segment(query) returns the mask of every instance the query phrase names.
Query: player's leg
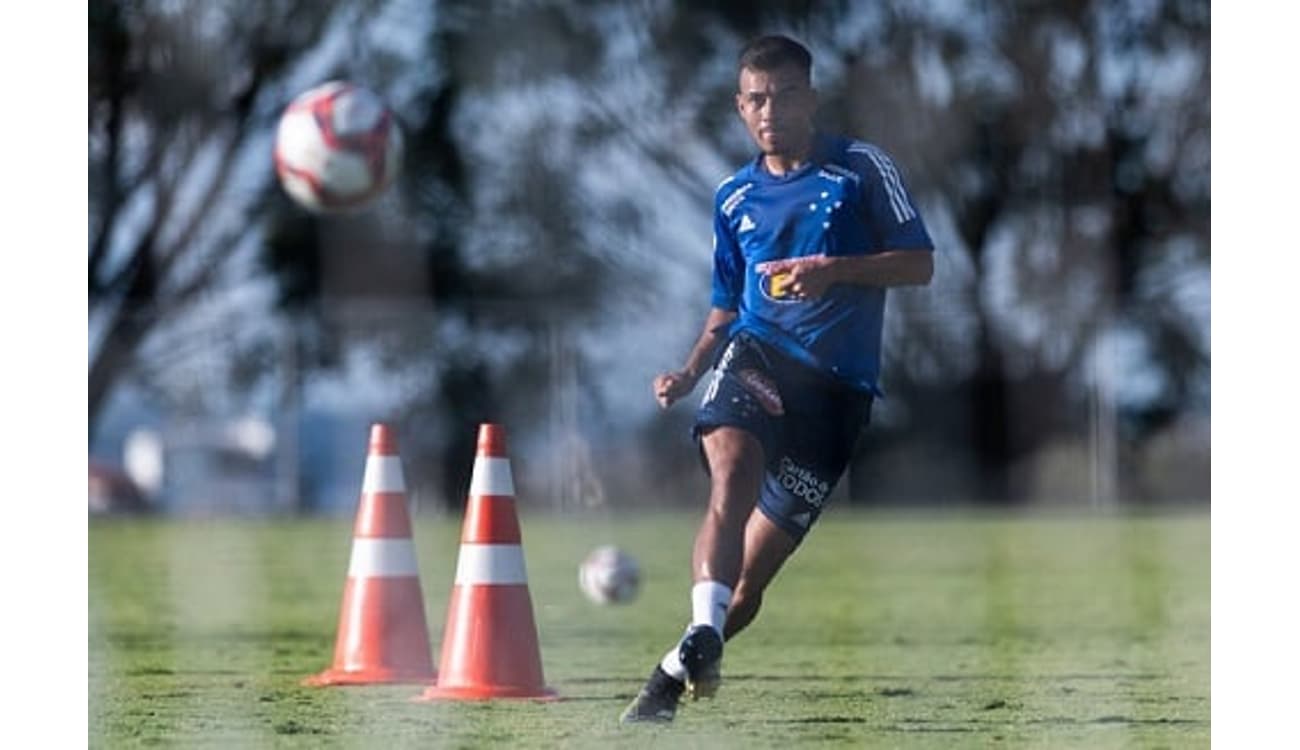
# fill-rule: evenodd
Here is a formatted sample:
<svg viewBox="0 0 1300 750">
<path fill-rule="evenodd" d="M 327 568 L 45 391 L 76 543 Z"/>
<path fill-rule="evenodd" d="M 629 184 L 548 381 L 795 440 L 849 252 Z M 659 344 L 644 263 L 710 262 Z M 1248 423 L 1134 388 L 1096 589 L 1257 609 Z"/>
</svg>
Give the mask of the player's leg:
<svg viewBox="0 0 1300 750">
<path fill-rule="evenodd" d="M 745 534 L 743 571 L 732 597 L 724 633 L 727 641 L 751 623 L 760 608 L 766 588 L 821 515 L 831 492 L 846 470 L 861 430 L 870 415 L 871 395 L 830 386 L 810 375 L 783 371 L 782 381 L 786 418 L 783 423 L 785 441 L 766 471 L 757 504 L 748 521 Z"/>
<path fill-rule="evenodd" d="M 713 602 L 720 610 L 695 612 L 696 621 L 712 625 L 721 633 L 731 593 L 740 579 L 746 538 L 746 526 L 753 511 L 762 485 L 764 466 L 764 451 L 756 438 L 748 431 L 723 425 L 703 435 L 702 443 L 710 474 L 710 495 L 708 507 L 696 534 L 693 550 L 693 583 L 712 582 L 727 588 L 727 602 Z"/>
<path fill-rule="evenodd" d="M 760 510 L 755 509 L 751 514 L 746 526 L 742 570 L 728 610 L 723 636 L 728 641 L 750 624 L 760 609 L 764 592 L 784 563 L 797 548 L 799 542 L 787 532 L 775 524 Z"/>
<path fill-rule="evenodd" d="M 671 721 L 681 694 L 689 687 L 694 697 L 709 697 L 717 688 L 726 614 L 743 565 L 745 529 L 763 482 L 766 446 L 770 442 L 775 413 L 755 395 L 755 382 L 765 386 L 764 361 L 751 343 L 738 339 L 730 343 L 719 361 L 696 419 L 696 434 L 710 479 L 710 494 L 707 510 L 697 530 L 692 556 L 692 620 L 685 634 L 654 669 L 645 686 L 624 713 L 623 721 Z M 776 386 L 766 385 L 773 394 Z"/>
<path fill-rule="evenodd" d="M 723 426 L 712 428 L 701 437 L 701 447 L 709 470 L 710 494 L 708 507 L 698 529 L 693 550 L 692 622 L 679 642 L 669 650 L 623 715 L 622 721 L 671 721 L 683 691 L 695 698 L 713 697 L 719 684 L 723 634 L 733 596 L 743 578 L 741 570 L 750 556 L 747 551 L 748 527 L 764 477 L 764 449 L 752 433 L 735 427 Z M 769 581 L 770 549 L 763 562 L 756 564 Z"/>
<path fill-rule="evenodd" d="M 720 425 L 702 437 L 702 447 L 709 467 L 711 482 L 709 506 L 697 532 L 693 553 L 692 624 L 678 645 L 677 658 L 685 675 L 686 690 L 694 699 L 713 697 L 721 680 L 720 666 L 723 648 L 723 634 L 728 612 L 744 561 L 746 525 L 755 505 L 764 476 L 764 450 L 756 437 L 745 429 Z M 670 652 L 665 661 L 672 667 L 674 661 Z"/>
<path fill-rule="evenodd" d="M 798 546 L 800 539 L 771 520 L 763 509 L 753 508 L 745 524 L 741 570 L 725 616 L 724 639 L 729 640 L 751 623 L 761 606 L 763 593 L 786 561 Z M 623 715 L 623 721 L 672 721 L 681 695 L 685 692 L 686 670 L 681 660 L 682 642 L 667 653 L 661 663 L 655 667 L 650 678 Z M 694 628 L 689 628 L 683 641 L 688 641 Z M 702 533 L 697 535 L 697 544 Z"/>
<path fill-rule="evenodd" d="M 768 585 L 821 514 L 833 488 L 848 465 L 857 438 L 870 415 L 871 396 L 826 382 L 820 375 L 792 371 L 788 365 L 782 368 L 782 387 L 778 392 L 765 369 L 737 368 L 735 377 L 722 378 L 715 402 L 743 405 L 735 408 L 748 419 L 765 413 L 780 419 L 781 440 L 763 439 L 765 421 L 758 421 L 750 431 L 764 448 L 765 466 L 756 510 L 747 517 L 742 556 L 742 571 L 732 591 L 724 591 L 728 612 L 724 628 L 726 637 L 732 637 L 753 621 Z M 711 626 L 693 624 L 676 649 L 670 650 L 628 712 L 635 712 L 638 706 L 665 706 L 662 720 L 670 720 L 687 681 L 685 664 L 692 661 L 694 670 L 716 684 L 722 645 L 711 637 Z M 709 534 L 730 528 L 724 522 L 711 529 L 702 529 L 696 544 L 705 551 L 697 558 L 710 563 L 716 571 L 726 572 L 725 551 L 720 557 L 718 539 L 729 538 L 725 531 L 710 538 Z M 695 596 L 700 586 L 722 586 L 711 578 L 696 581 L 692 603 L 705 602 L 705 621 L 716 609 L 716 598 Z M 723 511 L 733 511 L 723 492 Z M 648 692 L 656 696 L 652 701 L 645 700 Z M 764 358 L 764 365 L 779 358 Z M 743 419 L 735 424 L 752 425 Z"/>
</svg>

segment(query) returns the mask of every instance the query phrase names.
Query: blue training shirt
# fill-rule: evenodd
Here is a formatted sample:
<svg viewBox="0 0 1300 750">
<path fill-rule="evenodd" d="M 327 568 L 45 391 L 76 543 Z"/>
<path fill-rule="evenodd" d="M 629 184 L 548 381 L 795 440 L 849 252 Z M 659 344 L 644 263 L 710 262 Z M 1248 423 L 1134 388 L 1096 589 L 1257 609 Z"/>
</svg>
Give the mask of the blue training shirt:
<svg viewBox="0 0 1300 750">
<path fill-rule="evenodd" d="M 714 206 L 714 266 L 712 290 L 712 307 L 739 313 L 728 333 L 748 332 L 798 360 L 858 388 L 880 394 L 878 385 L 885 288 L 835 283 L 819 300 L 797 300 L 784 295 L 780 283 L 757 272 L 754 266 L 765 261 L 817 255 L 838 256 L 866 255 L 891 250 L 932 249 L 932 241 L 897 169 L 886 153 L 870 143 L 818 133 L 808 163 L 781 177 L 766 171 L 761 154 L 718 186 Z"/>
</svg>

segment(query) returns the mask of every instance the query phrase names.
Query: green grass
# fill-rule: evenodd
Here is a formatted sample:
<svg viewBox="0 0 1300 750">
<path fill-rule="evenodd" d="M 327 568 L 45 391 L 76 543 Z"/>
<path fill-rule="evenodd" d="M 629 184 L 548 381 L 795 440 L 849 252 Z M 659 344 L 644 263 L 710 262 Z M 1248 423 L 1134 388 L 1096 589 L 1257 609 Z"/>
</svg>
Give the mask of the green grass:
<svg viewBox="0 0 1300 750">
<path fill-rule="evenodd" d="M 240 522 L 91 521 L 89 536 L 89 745 L 128 745 L 360 747 L 806 747 L 1206 747 L 1210 731 L 1210 575 L 1208 514 L 1157 518 L 951 517 L 919 518 L 832 510 L 776 580 L 756 624 L 727 648 L 722 691 L 713 703 L 686 704 L 671 727 L 619 727 L 616 717 L 659 657 L 680 633 L 688 614 L 688 556 L 696 517 L 682 513 L 629 517 L 524 514 L 524 545 L 547 682 L 563 696 L 561 702 L 414 703 L 419 687 L 306 688 L 298 681 L 330 665 L 351 536 L 350 521 Z M 436 665 L 459 541 L 460 518 L 416 516 L 416 541 L 433 657 Z M 576 563 L 591 546 L 609 540 L 637 555 L 647 576 L 641 597 L 630 606 L 599 608 L 584 601 L 576 586 Z"/>
</svg>

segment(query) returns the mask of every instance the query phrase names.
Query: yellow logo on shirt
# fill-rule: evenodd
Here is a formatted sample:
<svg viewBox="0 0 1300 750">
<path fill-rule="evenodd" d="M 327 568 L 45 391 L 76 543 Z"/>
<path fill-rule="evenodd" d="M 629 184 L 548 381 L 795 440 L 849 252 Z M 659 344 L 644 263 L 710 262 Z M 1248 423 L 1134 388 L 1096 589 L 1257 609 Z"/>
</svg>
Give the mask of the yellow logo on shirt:
<svg viewBox="0 0 1300 750">
<path fill-rule="evenodd" d="M 764 290 L 767 296 L 773 299 L 780 300 L 785 300 L 794 299 L 790 289 L 790 284 L 792 280 L 792 275 L 787 272 L 783 272 L 770 275 L 764 277 Z"/>
</svg>

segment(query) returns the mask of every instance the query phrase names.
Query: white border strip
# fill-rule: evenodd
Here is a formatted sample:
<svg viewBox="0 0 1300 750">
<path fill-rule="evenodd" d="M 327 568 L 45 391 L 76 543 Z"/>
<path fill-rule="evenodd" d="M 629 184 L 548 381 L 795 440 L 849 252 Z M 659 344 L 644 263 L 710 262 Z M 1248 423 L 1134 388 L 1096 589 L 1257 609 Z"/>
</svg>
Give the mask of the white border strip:
<svg viewBox="0 0 1300 750">
<path fill-rule="evenodd" d="M 405 485 L 401 462 L 399 456 L 377 455 L 372 455 L 367 457 L 364 474 L 362 491 L 368 493 L 405 493 Z"/>
<path fill-rule="evenodd" d="M 455 582 L 458 585 L 503 584 L 527 584 L 527 578 L 522 548 L 519 544 L 483 544 L 463 543 L 460 547 Z"/>
<path fill-rule="evenodd" d="M 393 577 L 418 576 L 418 568 L 412 539 L 354 538 L 348 572 L 349 577 Z"/>
<path fill-rule="evenodd" d="M 873 163 L 879 172 L 893 210 L 899 223 L 905 223 L 916 216 L 905 190 L 902 185 L 900 176 L 891 158 L 878 148 L 864 143 L 856 142 L 848 148 L 848 152 L 865 154 Z"/>
<path fill-rule="evenodd" d="M 473 469 L 470 490 L 470 495 L 514 496 L 515 492 L 509 458 L 483 456 L 476 459 Z"/>
</svg>

